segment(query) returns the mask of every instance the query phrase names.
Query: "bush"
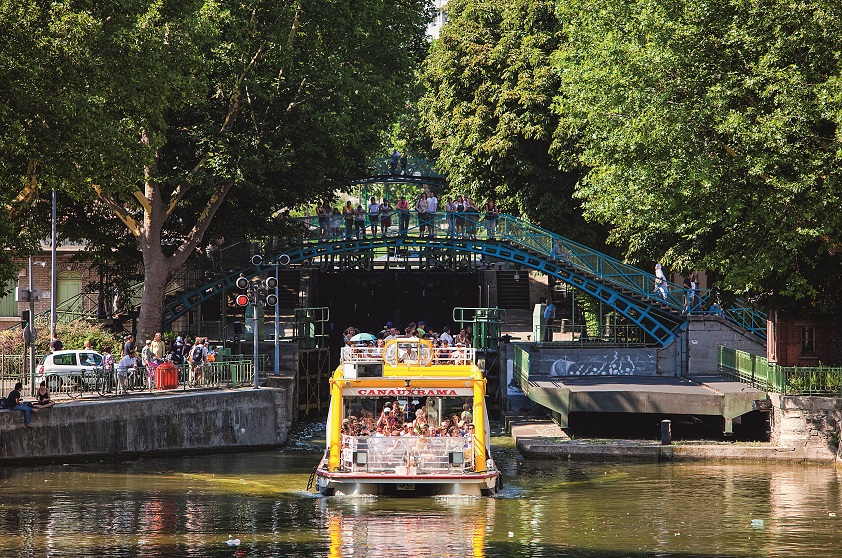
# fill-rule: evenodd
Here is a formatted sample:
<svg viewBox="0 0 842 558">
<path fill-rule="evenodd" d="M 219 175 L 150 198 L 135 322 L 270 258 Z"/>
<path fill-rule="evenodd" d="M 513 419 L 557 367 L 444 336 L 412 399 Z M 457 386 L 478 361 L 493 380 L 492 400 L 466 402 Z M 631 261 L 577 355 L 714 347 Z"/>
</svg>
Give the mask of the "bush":
<svg viewBox="0 0 842 558">
<path fill-rule="evenodd" d="M 57 324 L 57 338 L 62 341 L 64 349 L 79 349 L 83 348 L 85 340 L 90 340 L 93 349 L 99 352 L 107 345 L 118 348 L 122 345 L 122 336 L 106 330 L 98 324 L 90 324 L 83 321 L 77 321 L 70 324 Z M 24 353 L 24 345 L 21 331 L 17 329 L 0 332 L 0 353 L 20 355 Z M 38 330 L 38 337 L 35 344 L 35 351 L 38 356 L 49 352 L 50 339 L 48 329 Z"/>
</svg>

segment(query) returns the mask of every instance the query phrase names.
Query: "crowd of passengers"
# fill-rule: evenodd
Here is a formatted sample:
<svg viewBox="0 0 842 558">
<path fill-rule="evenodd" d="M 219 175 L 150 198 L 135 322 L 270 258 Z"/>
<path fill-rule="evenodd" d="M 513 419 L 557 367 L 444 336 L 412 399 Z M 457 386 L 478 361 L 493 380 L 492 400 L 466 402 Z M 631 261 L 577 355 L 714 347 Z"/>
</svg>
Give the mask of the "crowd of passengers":
<svg viewBox="0 0 842 558">
<path fill-rule="evenodd" d="M 352 325 L 343 331 L 343 340 L 345 345 L 353 347 L 366 346 L 383 348 L 387 340 L 399 338 L 419 338 L 429 340 L 434 347 L 472 347 L 473 339 L 472 327 L 468 326 L 461 328 L 456 335 L 452 335 L 450 326 L 444 326 L 440 333 L 427 327 L 424 321 L 412 322 L 401 332 L 390 320 L 375 336 L 374 340 L 370 341 L 356 342 L 352 341 L 355 335 L 359 334 L 360 330 Z"/>
<path fill-rule="evenodd" d="M 462 412 L 439 418 L 433 398 L 427 398 L 427 403 L 421 406 L 417 400 L 407 401 L 403 405 L 398 401 L 386 404 L 376 420 L 373 411 L 362 410 L 359 417 L 352 415 L 342 421 L 341 434 L 349 436 L 394 436 L 457 437 L 474 436 L 473 416 L 468 403 L 464 403 Z"/>
</svg>

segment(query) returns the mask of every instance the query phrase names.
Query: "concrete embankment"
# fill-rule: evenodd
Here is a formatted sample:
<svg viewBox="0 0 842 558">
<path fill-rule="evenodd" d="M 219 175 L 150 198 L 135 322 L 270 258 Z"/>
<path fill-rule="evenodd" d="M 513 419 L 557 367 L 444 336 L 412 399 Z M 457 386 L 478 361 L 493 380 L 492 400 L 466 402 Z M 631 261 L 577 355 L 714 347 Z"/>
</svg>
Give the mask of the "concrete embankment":
<svg viewBox="0 0 842 558">
<path fill-rule="evenodd" d="M 800 445 L 780 445 L 773 443 L 707 442 L 678 442 L 665 447 L 654 441 L 634 440 L 572 440 L 550 420 L 511 420 L 508 426 L 517 448 L 525 457 L 577 460 L 628 461 L 782 461 L 832 463 L 836 458 L 832 447 L 822 451 Z"/>
<path fill-rule="evenodd" d="M 87 458 L 235 450 L 275 447 L 285 444 L 296 413 L 289 389 L 263 388 L 258 390 L 248 389 L 154 393 L 61 402 L 53 408 L 31 415 L 33 428 L 24 427 L 22 413 L 17 411 L 0 411 L 0 462 L 23 462 L 82 459 Z"/>
</svg>

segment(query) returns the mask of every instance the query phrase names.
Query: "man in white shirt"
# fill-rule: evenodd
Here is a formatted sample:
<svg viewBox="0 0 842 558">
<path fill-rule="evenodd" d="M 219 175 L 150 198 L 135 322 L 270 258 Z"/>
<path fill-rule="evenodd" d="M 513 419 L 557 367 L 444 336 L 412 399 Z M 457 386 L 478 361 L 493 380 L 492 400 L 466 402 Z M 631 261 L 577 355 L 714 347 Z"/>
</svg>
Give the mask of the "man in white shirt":
<svg viewBox="0 0 842 558">
<path fill-rule="evenodd" d="M 438 201 L 434 194 L 433 190 L 430 188 L 428 199 L 427 198 L 428 208 L 427 212 L 428 222 L 433 226 L 429 227 L 429 232 L 431 236 L 436 237 L 436 218 L 435 214 L 437 210 Z"/>
<path fill-rule="evenodd" d="M 440 341 L 447 342 L 451 347 L 454 343 L 454 340 L 450 333 L 450 329 L 449 326 L 444 326 L 442 332 L 439 337 Z"/>
</svg>

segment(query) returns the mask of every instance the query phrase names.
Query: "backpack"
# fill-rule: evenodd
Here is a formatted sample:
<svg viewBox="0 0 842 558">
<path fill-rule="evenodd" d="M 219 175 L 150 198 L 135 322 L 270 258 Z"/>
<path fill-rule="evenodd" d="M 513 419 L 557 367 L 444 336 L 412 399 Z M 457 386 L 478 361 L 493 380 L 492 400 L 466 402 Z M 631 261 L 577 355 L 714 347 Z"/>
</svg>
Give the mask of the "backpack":
<svg viewBox="0 0 842 558">
<path fill-rule="evenodd" d="M 196 345 L 191 352 L 191 358 L 192 362 L 197 363 L 203 360 L 203 349 L 202 345 Z"/>
<path fill-rule="evenodd" d="M 548 304 L 545 309 L 543 317 L 546 319 L 552 319 L 554 316 L 555 309 L 553 304 Z"/>
</svg>

